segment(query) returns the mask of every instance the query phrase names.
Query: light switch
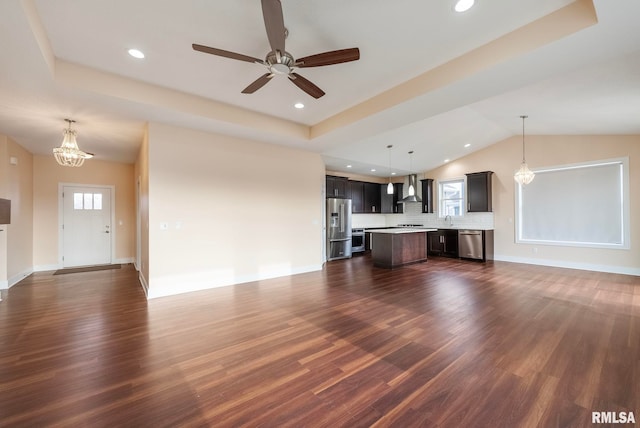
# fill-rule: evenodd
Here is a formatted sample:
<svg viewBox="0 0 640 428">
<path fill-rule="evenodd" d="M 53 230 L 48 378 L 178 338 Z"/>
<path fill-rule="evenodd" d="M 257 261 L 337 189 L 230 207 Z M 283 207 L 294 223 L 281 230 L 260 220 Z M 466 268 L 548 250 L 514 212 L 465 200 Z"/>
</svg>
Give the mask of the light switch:
<svg viewBox="0 0 640 428">
<path fill-rule="evenodd" d="M 163 230 L 168 230 L 169 228 L 169 224 L 167 223 L 160 223 L 160 229 Z"/>
</svg>

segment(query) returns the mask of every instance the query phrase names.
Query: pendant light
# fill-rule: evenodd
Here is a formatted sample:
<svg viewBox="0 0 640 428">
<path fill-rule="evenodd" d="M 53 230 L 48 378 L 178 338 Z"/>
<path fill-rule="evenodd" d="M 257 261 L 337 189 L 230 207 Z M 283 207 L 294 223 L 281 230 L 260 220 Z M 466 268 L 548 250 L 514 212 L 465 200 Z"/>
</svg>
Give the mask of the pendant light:
<svg viewBox="0 0 640 428">
<path fill-rule="evenodd" d="M 71 129 L 71 124 L 76 122 L 70 119 L 65 119 L 68 124 L 68 128 L 63 130 L 64 138 L 60 147 L 53 149 L 53 153 L 56 160 L 61 166 L 80 167 L 84 162 L 84 160 L 93 157 L 93 154 L 83 152 L 78 147 L 76 140 L 76 131 Z"/>
<path fill-rule="evenodd" d="M 389 182 L 387 186 L 387 194 L 391 195 L 394 194 L 394 187 L 392 182 L 391 181 L 391 151 L 392 145 L 388 145 L 387 147 L 388 151 L 388 156 L 389 174 L 390 174 L 389 178 Z"/>
<path fill-rule="evenodd" d="M 536 175 L 528 168 L 525 158 L 525 130 L 524 125 L 525 119 L 529 116 L 522 115 L 522 129 L 523 127 L 522 136 L 522 141 L 523 155 L 522 162 L 518 171 L 514 175 L 515 181 L 521 185 L 525 185 L 531 183 Z"/>
<path fill-rule="evenodd" d="M 415 196 L 415 189 L 413 184 L 410 180 L 409 184 L 408 193 L 409 196 Z M 408 153 L 410 157 L 410 169 L 412 172 L 412 159 L 413 151 L 409 151 Z"/>
<path fill-rule="evenodd" d="M 421 202 L 421 200 L 416 194 L 417 179 L 417 175 L 412 172 L 408 176 L 408 181 L 409 185 L 408 190 L 408 196 L 404 198 L 401 202 L 405 203 L 410 202 Z M 410 161 L 410 171 L 412 171 L 412 159 L 413 151 L 409 151 Z"/>
</svg>

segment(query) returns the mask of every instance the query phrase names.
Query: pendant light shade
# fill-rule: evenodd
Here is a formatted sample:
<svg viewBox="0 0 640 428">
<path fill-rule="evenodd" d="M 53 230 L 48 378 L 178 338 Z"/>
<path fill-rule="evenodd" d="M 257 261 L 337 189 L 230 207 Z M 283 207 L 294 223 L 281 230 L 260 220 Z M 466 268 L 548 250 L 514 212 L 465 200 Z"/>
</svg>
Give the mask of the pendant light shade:
<svg viewBox="0 0 640 428">
<path fill-rule="evenodd" d="M 522 137 L 522 141 L 523 155 L 522 162 L 518 171 L 514 175 L 514 180 L 521 185 L 525 185 L 531 183 L 536 175 L 529 169 L 525 159 L 525 130 L 524 125 L 525 119 L 529 116 L 521 115 L 523 126 Z"/>
<path fill-rule="evenodd" d="M 78 148 L 76 140 L 76 131 L 71 129 L 71 124 L 76 122 L 74 120 L 66 119 L 65 120 L 68 124 L 68 128 L 63 130 L 64 138 L 60 147 L 53 149 L 53 153 L 56 160 L 61 166 L 78 167 L 83 165 L 85 159 L 93 158 L 93 155 L 82 151 Z"/>
<path fill-rule="evenodd" d="M 392 182 L 391 181 L 391 177 L 389 177 L 389 182 L 387 186 L 387 194 L 391 195 L 394 194 L 394 187 Z M 388 161 L 389 169 L 389 173 L 391 176 L 391 151 L 392 145 L 388 145 L 387 147 L 388 151 L 388 155 L 389 163 Z"/>
</svg>

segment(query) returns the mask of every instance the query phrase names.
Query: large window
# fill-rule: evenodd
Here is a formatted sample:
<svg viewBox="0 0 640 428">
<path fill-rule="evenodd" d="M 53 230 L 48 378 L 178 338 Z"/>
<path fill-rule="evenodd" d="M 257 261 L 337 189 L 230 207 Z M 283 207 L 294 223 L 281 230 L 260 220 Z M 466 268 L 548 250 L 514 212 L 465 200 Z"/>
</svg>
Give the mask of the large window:
<svg viewBox="0 0 640 428">
<path fill-rule="evenodd" d="M 439 216 L 444 217 L 448 215 L 453 217 L 458 216 L 462 216 L 464 213 L 464 179 L 454 179 L 456 180 L 439 181 Z"/>
<path fill-rule="evenodd" d="M 516 187 L 516 202 L 517 242 L 590 247 L 621 248 L 629 248 L 629 228 L 628 159 L 625 158 L 535 170 L 535 179 L 528 185 Z"/>
</svg>

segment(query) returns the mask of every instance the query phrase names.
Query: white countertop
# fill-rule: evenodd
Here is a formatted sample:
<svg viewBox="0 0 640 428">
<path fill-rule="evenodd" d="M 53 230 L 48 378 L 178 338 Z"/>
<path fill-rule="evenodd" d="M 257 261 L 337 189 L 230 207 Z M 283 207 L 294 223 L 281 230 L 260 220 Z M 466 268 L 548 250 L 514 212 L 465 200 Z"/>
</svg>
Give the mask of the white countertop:
<svg viewBox="0 0 640 428">
<path fill-rule="evenodd" d="M 428 228 L 420 228 L 414 227 L 412 228 L 399 228 L 387 229 L 371 230 L 371 233 L 398 234 L 413 233 L 435 231 L 438 229 Z"/>
</svg>

